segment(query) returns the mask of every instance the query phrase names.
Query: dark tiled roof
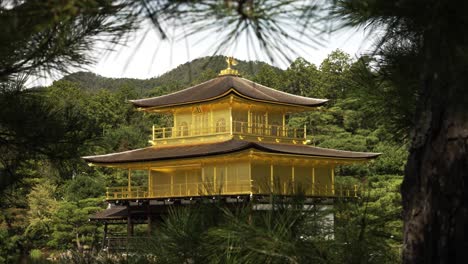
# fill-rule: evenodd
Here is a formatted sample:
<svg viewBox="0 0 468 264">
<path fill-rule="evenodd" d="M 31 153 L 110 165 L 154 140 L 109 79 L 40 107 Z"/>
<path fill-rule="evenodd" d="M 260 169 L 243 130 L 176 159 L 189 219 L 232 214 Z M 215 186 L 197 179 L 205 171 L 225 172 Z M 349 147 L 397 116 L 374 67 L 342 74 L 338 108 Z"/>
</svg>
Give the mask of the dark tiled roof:
<svg viewBox="0 0 468 264">
<path fill-rule="evenodd" d="M 126 206 L 115 206 L 110 208 L 96 213 L 88 218 L 91 220 L 115 220 L 126 219 L 128 214 L 128 211 Z"/>
<path fill-rule="evenodd" d="M 327 149 L 304 145 L 252 142 L 231 139 L 227 141 L 221 142 L 191 145 L 160 147 L 150 147 L 124 152 L 93 156 L 82 157 L 88 162 L 98 164 L 142 162 L 198 157 L 226 154 L 249 149 L 256 149 L 263 152 L 272 153 L 288 154 L 321 157 L 349 159 L 371 159 L 377 157 L 380 153 L 371 153 L 344 151 L 339 150 Z"/>
<path fill-rule="evenodd" d="M 256 149 L 267 151 L 265 152 L 272 152 L 288 154 L 304 155 L 311 156 L 324 157 L 339 158 L 362 159 L 368 159 L 375 158 L 382 153 L 359 152 L 347 151 L 331 149 L 317 147 L 306 145 L 276 144 L 278 143 L 263 143 L 259 142 L 254 144 L 260 146 Z"/>
<path fill-rule="evenodd" d="M 177 92 L 162 96 L 151 98 L 135 100 L 130 101 L 137 107 L 146 108 L 154 107 L 159 108 L 175 105 L 187 104 L 213 100 L 227 95 L 231 93 L 254 100 L 277 104 L 285 104 L 312 107 L 322 105 L 329 100 L 323 99 L 318 99 L 299 96 L 283 92 L 264 86 L 243 78 L 231 75 L 221 76 L 200 84 Z"/>
</svg>

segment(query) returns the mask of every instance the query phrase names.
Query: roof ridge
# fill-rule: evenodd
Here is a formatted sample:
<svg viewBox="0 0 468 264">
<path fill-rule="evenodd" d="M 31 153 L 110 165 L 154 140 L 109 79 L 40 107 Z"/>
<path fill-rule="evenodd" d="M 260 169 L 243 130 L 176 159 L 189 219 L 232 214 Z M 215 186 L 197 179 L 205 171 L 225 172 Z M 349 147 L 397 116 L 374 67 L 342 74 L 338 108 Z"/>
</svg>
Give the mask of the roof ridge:
<svg viewBox="0 0 468 264">
<path fill-rule="evenodd" d="M 271 90 L 271 91 L 283 94 L 290 96 L 293 96 L 301 98 L 318 100 L 325 101 L 325 102 L 329 101 L 329 99 L 323 98 L 316 98 L 299 95 L 294 94 L 279 90 L 263 85 L 252 81 L 252 80 L 247 79 L 240 77 L 239 78 L 244 80 L 248 82 L 250 82 L 267 89 Z"/>
<path fill-rule="evenodd" d="M 258 89 L 254 89 L 263 95 L 269 98 L 270 98 L 275 101 L 279 101 L 279 100 L 269 95 Z M 249 81 L 253 83 L 254 84 L 253 87 L 256 88 L 256 86 L 264 86 L 262 85 L 249 80 L 243 78 L 239 78 L 242 79 L 244 81 Z M 245 96 L 249 97 L 248 95 L 241 93 Z M 241 92 L 236 89 L 240 94 Z M 273 88 L 268 88 L 270 89 L 271 89 Z M 269 87 L 265 87 L 267 88 Z"/>
<path fill-rule="evenodd" d="M 185 90 L 189 90 L 196 89 L 196 88 L 205 84 L 208 83 L 215 81 L 218 78 L 214 78 L 204 82 L 188 87 L 171 93 L 163 95 L 146 98 L 145 98 L 130 100 L 129 101 L 133 103 L 134 102 L 149 100 L 157 98 L 162 98 L 175 95 L 187 91 Z"/>
</svg>

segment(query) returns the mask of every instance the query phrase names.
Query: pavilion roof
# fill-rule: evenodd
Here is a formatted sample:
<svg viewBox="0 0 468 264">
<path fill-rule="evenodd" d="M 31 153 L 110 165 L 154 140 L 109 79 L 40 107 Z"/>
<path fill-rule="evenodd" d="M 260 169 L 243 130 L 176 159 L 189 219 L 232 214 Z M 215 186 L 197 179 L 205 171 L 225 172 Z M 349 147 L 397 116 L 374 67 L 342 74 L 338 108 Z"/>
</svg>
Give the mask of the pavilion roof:
<svg viewBox="0 0 468 264">
<path fill-rule="evenodd" d="M 366 160 L 376 158 L 381 153 L 370 153 L 346 151 L 322 148 L 306 145 L 299 145 L 275 143 L 252 142 L 240 140 L 232 139 L 230 140 L 221 142 L 173 146 L 153 146 L 129 151 L 100 155 L 82 157 L 85 161 L 96 164 L 117 164 L 122 163 L 145 162 L 168 160 L 173 160 L 187 158 L 203 157 L 233 153 L 251 149 L 266 153 L 287 154 L 306 156 L 310 157 L 333 158 L 356 160 Z"/>
<path fill-rule="evenodd" d="M 126 219 L 128 214 L 128 210 L 126 206 L 113 206 L 113 207 L 100 211 L 89 217 L 90 220 L 121 220 Z"/>
<path fill-rule="evenodd" d="M 233 75 L 222 75 L 200 84 L 187 88 L 183 90 L 166 95 L 151 98 L 132 100 L 131 101 L 135 106 L 143 109 L 150 108 L 162 108 L 179 105 L 191 104 L 209 101 L 225 97 L 231 94 L 235 94 L 243 98 L 267 103 L 308 107 L 314 107 L 322 105 L 328 101 L 327 99 L 319 99 L 300 96 L 283 92 L 267 87 L 246 79 Z"/>
</svg>

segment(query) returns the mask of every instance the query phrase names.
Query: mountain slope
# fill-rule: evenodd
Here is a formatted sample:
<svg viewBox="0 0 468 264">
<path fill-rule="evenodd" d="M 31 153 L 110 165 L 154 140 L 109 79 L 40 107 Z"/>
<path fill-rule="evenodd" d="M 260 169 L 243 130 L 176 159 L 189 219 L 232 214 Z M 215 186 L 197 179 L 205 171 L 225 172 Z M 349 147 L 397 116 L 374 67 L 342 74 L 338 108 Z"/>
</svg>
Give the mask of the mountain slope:
<svg viewBox="0 0 468 264">
<path fill-rule="evenodd" d="M 80 88 L 92 91 L 97 91 L 101 89 L 107 89 L 112 91 L 116 91 L 123 88 L 133 88 L 141 95 L 157 95 L 163 92 L 172 92 L 207 80 L 216 77 L 221 70 L 226 68 L 225 56 L 213 56 L 200 58 L 178 66 L 172 70 L 163 74 L 158 77 L 147 79 L 119 78 L 109 78 L 88 72 L 77 72 L 66 76 L 62 79 L 76 83 Z M 251 79 L 264 67 L 268 68 L 273 71 L 279 73 L 283 71 L 264 62 L 254 61 L 246 61 L 238 60 L 238 65 L 234 67 L 240 72 L 242 76 Z"/>
</svg>

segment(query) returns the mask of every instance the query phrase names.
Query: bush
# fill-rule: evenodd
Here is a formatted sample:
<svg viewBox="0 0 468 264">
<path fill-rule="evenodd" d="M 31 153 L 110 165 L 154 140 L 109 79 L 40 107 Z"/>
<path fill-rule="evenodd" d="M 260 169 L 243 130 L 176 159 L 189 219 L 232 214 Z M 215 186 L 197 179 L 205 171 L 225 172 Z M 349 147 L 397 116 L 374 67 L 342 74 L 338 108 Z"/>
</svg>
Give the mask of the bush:
<svg viewBox="0 0 468 264">
<path fill-rule="evenodd" d="M 32 260 L 38 260 L 42 259 L 43 255 L 41 251 L 42 250 L 36 249 L 32 249 L 29 254 L 29 256 L 31 259 Z"/>
</svg>

